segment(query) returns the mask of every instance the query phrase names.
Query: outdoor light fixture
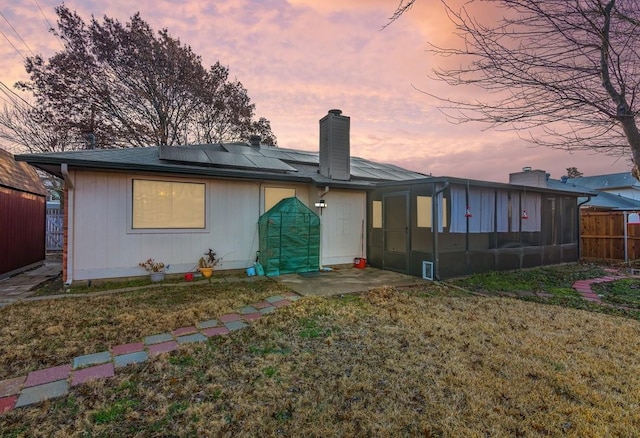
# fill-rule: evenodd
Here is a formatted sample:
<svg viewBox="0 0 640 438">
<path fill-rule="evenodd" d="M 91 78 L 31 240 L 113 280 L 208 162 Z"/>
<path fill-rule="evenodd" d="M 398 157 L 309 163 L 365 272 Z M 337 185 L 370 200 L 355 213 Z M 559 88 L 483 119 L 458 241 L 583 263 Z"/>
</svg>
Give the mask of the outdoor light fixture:
<svg viewBox="0 0 640 438">
<path fill-rule="evenodd" d="M 315 203 L 315 207 L 320 208 L 325 208 L 327 207 L 327 203 L 322 199 L 319 200 L 319 201 Z"/>
<path fill-rule="evenodd" d="M 630 225 L 636 225 L 640 224 L 640 215 L 637 213 L 630 213 L 628 217 L 628 222 L 626 222 Z"/>
</svg>

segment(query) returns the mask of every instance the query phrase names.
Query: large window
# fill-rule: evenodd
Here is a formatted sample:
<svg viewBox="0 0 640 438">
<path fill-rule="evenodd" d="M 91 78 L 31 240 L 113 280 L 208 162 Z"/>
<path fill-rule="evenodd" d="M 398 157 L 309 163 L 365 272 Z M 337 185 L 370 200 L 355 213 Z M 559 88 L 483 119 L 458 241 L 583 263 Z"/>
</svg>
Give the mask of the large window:
<svg viewBox="0 0 640 438">
<path fill-rule="evenodd" d="M 132 183 L 132 229 L 204 229 L 206 225 L 205 216 L 205 183 L 195 183 L 134 179 Z"/>
</svg>

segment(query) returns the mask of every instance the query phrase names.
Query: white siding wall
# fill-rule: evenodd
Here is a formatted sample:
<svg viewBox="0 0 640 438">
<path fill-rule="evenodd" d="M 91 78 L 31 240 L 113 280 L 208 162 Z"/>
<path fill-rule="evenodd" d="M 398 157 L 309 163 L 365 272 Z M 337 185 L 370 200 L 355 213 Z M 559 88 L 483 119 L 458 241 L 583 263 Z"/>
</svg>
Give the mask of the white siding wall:
<svg viewBox="0 0 640 438">
<path fill-rule="evenodd" d="M 72 193 L 74 206 L 73 230 L 72 275 L 73 280 L 145 275 L 144 271 L 136 265 L 150 257 L 171 265 L 168 273 L 186 272 L 193 269 L 201 255 L 210 247 L 224 259 L 220 269 L 232 269 L 245 268 L 253 262 L 258 243 L 257 226 L 260 204 L 260 187 L 258 183 L 230 181 L 184 179 L 154 176 L 153 179 L 205 182 L 207 201 L 207 229 L 201 232 L 130 232 L 130 195 L 132 175 L 94 172 L 76 172 L 74 176 L 74 189 Z"/>
<path fill-rule="evenodd" d="M 74 189 L 70 193 L 73 210 L 70 226 L 70 241 L 73 246 L 69 252 L 70 279 L 77 280 L 138 276 L 147 274 L 137 264 L 151 257 L 170 265 L 169 273 L 181 273 L 193 270 L 199 258 L 208 248 L 212 248 L 224 261 L 217 269 L 243 269 L 252 265 L 259 242 L 257 222 L 263 208 L 264 187 L 294 187 L 298 198 L 313 210 L 320 213 L 313 205 L 322 191 L 308 185 L 300 184 L 296 185 L 170 177 L 166 176 L 146 176 L 101 172 L 73 172 Z M 193 232 L 175 231 L 132 231 L 130 226 L 131 204 L 131 181 L 134 177 L 191 182 L 202 182 L 206 183 L 207 230 Z M 361 228 L 365 213 L 366 193 L 357 191 L 331 190 L 324 198 L 330 207 L 324 209 L 321 216 L 321 265 L 352 263 L 354 258 L 361 256 Z"/>
</svg>

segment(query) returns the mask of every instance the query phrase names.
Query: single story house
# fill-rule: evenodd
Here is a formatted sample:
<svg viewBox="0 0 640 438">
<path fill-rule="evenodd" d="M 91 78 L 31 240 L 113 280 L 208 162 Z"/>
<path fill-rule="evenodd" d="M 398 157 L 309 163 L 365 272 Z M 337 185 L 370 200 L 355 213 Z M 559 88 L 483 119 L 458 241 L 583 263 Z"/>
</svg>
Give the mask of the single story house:
<svg viewBox="0 0 640 438">
<path fill-rule="evenodd" d="M 420 178 L 424 175 L 394 166 L 350 156 L 350 118 L 333 109 L 320 122 L 320 153 L 263 146 L 256 137 L 249 144 L 241 143 L 75 151 L 21 155 L 16 158 L 64 179 L 65 243 L 63 250 L 63 274 L 64 282 L 145 275 L 137 263 L 151 258 L 169 265 L 168 273 L 181 273 L 194 270 L 200 257 L 211 247 L 223 261 L 217 269 L 243 269 L 253 265 L 259 248 L 258 222 L 260 217 L 284 198 L 295 197 L 316 213 L 321 220 L 320 251 L 320 266 L 353 263 L 354 258 L 362 256 L 365 249 L 364 222 L 366 218 L 366 193 L 379 182 Z"/>
<path fill-rule="evenodd" d="M 35 169 L 26 163 L 16 162 L 12 154 L 0 148 L 0 276 L 6 276 L 45 259 L 45 206 L 47 193 Z"/>
<path fill-rule="evenodd" d="M 65 243 L 63 253 L 63 274 L 65 282 L 144 275 L 137 263 L 152 258 L 170 265 L 169 274 L 193 271 L 199 258 L 211 247 L 223 261 L 217 269 L 244 269 L 252 265 L 259 251 L 261 262 L 273 273 L 304 271 L 314 267 L 353 263 L 355 258 L 368 258 L 370 265 L 431 278 L 422 271 L 430 263 L 437 278 L 493 269 L 505 269 L 578 260 L 578 234 L 577 196 L 575 192 L 448 178 L 431 178 L 424 174 L 350 155 L 350 118 L 333 109 L 319 121 L 319 153 L 263 146 L 257 137 L 246 143 L 172 146 L 34 154 L 16 157 L 65 180 Z M 301 245 L 307 245 L 309 257 L 301 253 Z M 528 219 L 521 218 L 525 208 Z"/>
</svg>

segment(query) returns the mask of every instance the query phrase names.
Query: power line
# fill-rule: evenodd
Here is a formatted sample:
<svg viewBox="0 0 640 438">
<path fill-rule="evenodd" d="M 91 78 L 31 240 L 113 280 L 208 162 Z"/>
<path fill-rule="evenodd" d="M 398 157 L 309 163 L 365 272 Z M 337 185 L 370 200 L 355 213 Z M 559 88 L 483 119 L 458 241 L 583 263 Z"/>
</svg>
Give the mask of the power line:
<svg viewBox="0 0 640 438">
<path fill-rule="evenodd" d="M 0 15 L 7 23 L 11 28 L 16 35 L 20 40 L 33 56 L 35 56 L 34 52 L 33 52 L 29 46 L 25 41 L 20 35 L 14 27 L 9 21 L 4 14 L 0 11 Z"/>
<path fill-rule="evenodd" d="M 28 106 L 34 109 L 35 109 L 31 104 L 16 93 L 9 87 L 0 80 L 0 85 L 4 88 L 0 88 L 0 92 L 1 91 L 15 104 L 13 105 L 18 105 L 21 104 L 14 99 L 18 99 Z"/>
<path fill-rule="evenodd" d="M 2 30 L 0 30 L 0 34 L 4 37 L 23 60 L 27 60 L 26 59 L 22 53 L 19 50 L 11 41 Z"/>
<path fill-rule="evenodd" d="M 49 30 L 53 30 L 54 29 L 53 27 L 47 18 L 44 12 L 40 6 L 37 0 L 34 0 L 34 1 L 47 24 Z M 57 33 L 54 32 L 54 34 L 60 43 L 63 49 L 64 49 L 64 45 Z"/>
</svg>

